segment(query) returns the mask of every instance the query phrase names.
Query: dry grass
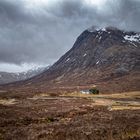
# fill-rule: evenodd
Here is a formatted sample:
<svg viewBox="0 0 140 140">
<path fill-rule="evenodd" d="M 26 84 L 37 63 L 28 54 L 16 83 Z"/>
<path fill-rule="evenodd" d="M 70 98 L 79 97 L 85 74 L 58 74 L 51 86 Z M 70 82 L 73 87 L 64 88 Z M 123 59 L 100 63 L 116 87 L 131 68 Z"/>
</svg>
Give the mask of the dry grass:
<svg viewBox="0 0 140 140">
<path fill-rule="evenodd" d="M 111 112 L 113 110 L 140 110 L 140 106 L 112 106 L 111 108 Z"/>
<path fill-rule="evenodd" d="M 66 97 L 67 99 L 80 98 L 90 99 L 92 101 L 91 106 L 93 107 L 97 105 L 100 106 L 108 106 L 110 111 L 115 110 L 136 110 L 140 109 L 140 101 L 139 103 L 140 95 L 140 91 L 135 91 L 137 92 L 127 92 L 123 93 L 109 94 L 101 94 L 97 95 L 91 94 L 83 94 L 79 92 L 67 93 L 60 94 L 57 96 L 60 96 L 55 98 L 62 99 Z M 45 93 L 41 93 L 43 94 L 36 95 L 29 99 L 37 100 L 40 99 L 49 99 L 51 98 L 50 94 Z M 136 101 L 134 100 L 137 99 Z"/>
<path fill-rule="evenodd" d="M 87 98 L 93 100 L 92 106 L 98 105 L 101 106 L 108 106 L 108 108 L 110 111 L 117 110 L 139 110 L 140 108 L 140 102 L 136 101 L 134 101 L 132 100 L 139 99 L 140 99 L 140 91 L 135 91 L 137 92 L 126 92 L 122 93 L 108 94 L 101 94 L 97 95 L 89 94 L 83 94 L 79 92 L 75 92 L 71 93 L 63 94 L 60 96 L 78 97 L 83 98 Z M 124 101 L 119 101 L 122 100 L 125 99 Z"/>
<path fill-rule="evenodd" d="M 118 98 L 136 98 L 134 97 L 139 98 L 140 98 L 140 91 L 137 91 L 133 92 L 126 92 L 120 93 L 108 94 L 104 94 L 100 93 L 99 95 L 91 94 L 83 94 L 79 92 L 65 93 L 63 93 L 59 96 L 67 96 L 82 97 L 103 97 Z"/>
<path fill-rule="evenodd" d="M 60 95 L 61 96 L 68 97 L 66 96 L 73 97 L 98 97 L 100 95 L 88 94 L 83 94 L 79 92 L 73 92 L 69 93 L 65 93 Z"/>
<path fill-rule="evenodd" d="M 5 105 L 11 105 L 16 104 L 16 100 L 14 99 L 0 99 L 0 104 Z"/>
<path fill-rule="evenodd" d="M 121 137 L 123 137 L 123 140 L 127 140 L 134 137 L 139 138 L 140 134 L 139 128 L 140 108 L 140 104 L 138 99 L 134 100 L 134 98 L 139 98 L 139 93 L 127 93 L 104 95 L 105 94 L 95 95 L 83 94 L 76 92 L 72 93 L 64 94 L 60 95 L 59 93 L 58 96 L 53 96 L 48 93 L 37 94 L 29 97 L 21 98 L 8 97 L 7 99 L 2 96 L 0 99 L 0 104 L 4 104 L 0 108 L 0 139 L 22 139 L 20 140 L 28 139 L 41 140 L 39 139 L 58 140 L 74 139 L 77 140 L 82 139 L 86 140 L 96 138 L 94 139 L 107 140 L 110 138 L 110 133 L 114 140 L 122 140 Z"/>
<path fill-rule="evenodd" d="M 128 98 L 132 99 L 135 98 L 139 98 L 140 100 L 140 91 L 137 91 L 133 92 L 128 92 L 118 93 L 112 94 L 98 95 L 104 97 L 117 98 L 117 99 L 124 98 Z"/>
<path fill-rule="evenodd" d="M 38 100 L 36 99 L 41 99 L 47 97 L 51 96 L 50 95 L 46 93 L 41 93 L 43 94 L 38 94 L 33 96 L 32 98 L 27 98 L 29 99 Z"/>
</svg>

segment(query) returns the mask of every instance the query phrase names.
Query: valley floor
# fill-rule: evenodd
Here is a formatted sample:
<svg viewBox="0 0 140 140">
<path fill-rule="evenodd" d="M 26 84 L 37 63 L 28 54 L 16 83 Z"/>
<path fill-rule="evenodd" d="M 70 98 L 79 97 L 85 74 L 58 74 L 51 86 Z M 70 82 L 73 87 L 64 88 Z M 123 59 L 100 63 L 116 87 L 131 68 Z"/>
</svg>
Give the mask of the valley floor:
<svg viewBox="0 0 140 140">
<path fill-rule="evenodd" d="M 38 94 L 31 97 L 22 98 L 10 97 L 1 92 L 0 95 L 0 139 L 5 140 L 54 140 L 140 140 L 140 92 L 118 93 L 119 94 L 87 95 L 78 93 L 62 94 L 58 96 L 53 96 L 46 94 Z"/>
</svg>

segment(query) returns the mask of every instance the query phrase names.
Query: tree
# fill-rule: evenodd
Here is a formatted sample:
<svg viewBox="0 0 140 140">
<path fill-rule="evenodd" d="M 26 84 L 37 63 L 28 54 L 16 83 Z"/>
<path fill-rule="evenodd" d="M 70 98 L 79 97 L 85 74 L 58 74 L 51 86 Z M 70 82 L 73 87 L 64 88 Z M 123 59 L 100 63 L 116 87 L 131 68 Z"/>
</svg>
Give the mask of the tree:
<svg viewBox="0 0 140 140">
<path fill-rule="evenodd" d="M 99 94 L 99 90 L 95 88 L 90 88 L 92 89 L 89 89 L 90 94 Z"/>
</svg>

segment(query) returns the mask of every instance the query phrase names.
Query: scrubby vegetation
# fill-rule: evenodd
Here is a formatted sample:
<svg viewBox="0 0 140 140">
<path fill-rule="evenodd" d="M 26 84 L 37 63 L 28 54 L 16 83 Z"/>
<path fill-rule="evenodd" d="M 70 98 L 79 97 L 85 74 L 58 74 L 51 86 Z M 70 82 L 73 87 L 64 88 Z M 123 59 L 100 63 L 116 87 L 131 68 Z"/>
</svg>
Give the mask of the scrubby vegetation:
<svg viewBox="0 0 140 140">
<path fill-rule="evenodd" d="M 37 96 L 37 94 L 30 98 L 23 98 L 25 99 L 18 98 L 14 99 L 16 100 L 15 104 L 0 104 L 0 140 L 7 140 L 9 139 L 16 140 L 18 139 L 23 140 L 27 139 L 34 140 L 82 140 L 139 140 L 140 136 L 140 124 L 138 123 L 140 120 L 140 105 L 139 101 L 140 93 L 138 92 L 110 94 L 102 94 L 98 95 L 90 94 L 82 94 L 74 92 L 73 94 L 63 94 L 63 96 L 52 97 L 44 93 Z"/>
</svg>

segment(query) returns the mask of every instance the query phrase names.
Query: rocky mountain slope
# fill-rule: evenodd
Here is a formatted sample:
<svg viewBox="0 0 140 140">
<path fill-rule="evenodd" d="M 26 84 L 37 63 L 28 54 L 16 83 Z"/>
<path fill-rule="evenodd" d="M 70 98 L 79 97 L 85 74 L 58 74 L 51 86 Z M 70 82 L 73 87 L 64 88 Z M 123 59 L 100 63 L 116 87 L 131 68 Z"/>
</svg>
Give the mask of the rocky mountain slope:
<svg viewBox="0 0 140 140">
<path fill-rule="evenodd" d="M 4 84 L 13 82 L 18 81 L 19 81 L 23 80 L 28 79 L 39 74 L 45 70 L 47 69 L 44 67 L 39 67 L 41 68 L 37 68 L 32 70 L 32 69 L 25 72 L 14 73 L 6 72 L 0 72 L 0 84 Z"/>
<path fill-rule="evenodd" d="M 28 80 L 22 84 L 22 88 L 26 90 L 26 87 L 31 88 L 37 88 L 38 90 L 45 91 L 50 88 L 63 90 L 64 89 L 71 89 L 78 88 L 78 89 L 83 87 L 97 85 L 99 89 L 103 92 L 119 92 L 133 90 L 140 90 L 139 79 L 140 81 L 140 71 L 139 73 L 140 67 L 140 33 L 132 32 L 127 32 L 120 30 L 116 28 L 110 27 L 99 29 L 93 27 L 86 30 L 79 36 L 71 49 L 64 55 L 48 70 L 39 75 Z M 17 85 L 21 85 L 21 83 L 17 83 Z"/>
</svg>

